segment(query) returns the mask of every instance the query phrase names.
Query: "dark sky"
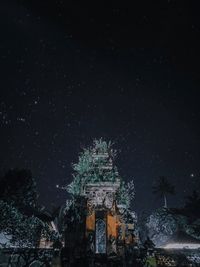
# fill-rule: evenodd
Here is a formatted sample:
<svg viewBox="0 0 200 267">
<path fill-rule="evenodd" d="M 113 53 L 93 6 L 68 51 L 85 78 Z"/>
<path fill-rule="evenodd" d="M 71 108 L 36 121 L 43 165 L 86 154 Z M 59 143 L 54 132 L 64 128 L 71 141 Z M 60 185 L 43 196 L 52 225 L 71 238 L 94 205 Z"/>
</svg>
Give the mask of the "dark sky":
<svg viewBox="0 0 200 267">
<path fill-rule="evenodd" d="M 169 198 L 171 206 L 179 206 L 183 204 L 185 196 L 199 185 L 200 173 L 200 98 L 200 31 L 199 8 L 191 1 L 160 0 L 156 1 L 134 1 L 134 5 L 123 7 L 122 2 L 117 6 L 116 0 L 108 6 L 108 1 L 93 1 L 96 5 L 74 4 L 75 1 L 55 0 L 42 1 L 38 0 L 31 1 L 1 0 L 0 9 L 0 24 L 1 36 L 0 48 L 1 70 L 0 119 L 1 136 L 0 141 L 0 161 L 2 170 L 15 167 L 31 169 L 37 181 L 40 194 L 40 201 L 48 207 L 64 203 L 66 196 L 65 192 L 56 189 L 56 184 L 65 184 L 71 181 L 71 163 L 76 162 L 80 148 L 91 144 L 93 138 L 103 137 L 115 142 L 115 146 L 120 152 L 116 163 L 124 180 L 135 179 L 136 197 L 133 207 L 136 211 L 149 211 L 162 204 L 152 193 L 152 184 L 154 179 L 164 174 L 176 187 L 176 196 Z"/>
</svg>

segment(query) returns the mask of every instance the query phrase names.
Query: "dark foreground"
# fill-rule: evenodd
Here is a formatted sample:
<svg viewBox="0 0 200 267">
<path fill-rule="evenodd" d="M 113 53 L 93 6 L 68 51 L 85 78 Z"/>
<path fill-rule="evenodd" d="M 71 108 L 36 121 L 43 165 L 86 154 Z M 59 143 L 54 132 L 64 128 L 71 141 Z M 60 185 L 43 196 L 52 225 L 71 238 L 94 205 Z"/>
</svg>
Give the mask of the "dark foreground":
<svg viewBox="0 0 200 267">
<path fill-rule="evenodd" d="M 125 253 L 124 257 L 119 257 L 115 255 L 105 256 L 106 255 L 87 256 L 83 255 L 79 256 L 77 255 L 69 256 L 65 250 L 59 251 L 53 251 L 53 249 L 0 249 L 0 267 L 37 267 L 41 266 L 46 267 L 79 267 L 77 266 L 86 267 L 92 267 L 101 266 L 105 267 L 109 266 L 124 267 L 129 266 L 133 267 L 164 266 L 188 266 L 193 267 L 200 266 L 200 250 L 191 250 L 187 249 L 177 250 L 179 249 L 173 250 L 156 249 L 153 251 L 147 251 L 143 249 L 135 249 L 130 253 Z"/>
</svg>

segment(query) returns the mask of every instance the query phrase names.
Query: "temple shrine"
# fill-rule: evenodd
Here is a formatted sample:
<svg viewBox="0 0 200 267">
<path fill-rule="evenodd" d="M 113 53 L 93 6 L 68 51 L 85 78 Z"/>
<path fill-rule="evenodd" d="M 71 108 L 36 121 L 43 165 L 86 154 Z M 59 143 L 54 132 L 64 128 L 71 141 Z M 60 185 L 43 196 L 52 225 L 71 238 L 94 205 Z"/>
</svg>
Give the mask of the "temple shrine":
<svg viewBox="0 0 200 267">
<path fill-rule="evenodd" d="M 126 205 L 126 202 L 121 201 L 120 190 L 121 194 L 126 192 L 125 188 L 122 188 L 122 181 L 118 173 L 117 169 L 113 164 L 113 151 L 102 141 L 95 145 L 90 151 L 88 159 L 89 165 L 85 172 L 81 172 L 83 177 L 77 176 L 77 182 L 79 194 L 76 196 L 74 204 L 73 203 L 76 216 L 72 210 L 66 213 L 66 238 L 65 243 L 67 250 L 76 255 L 84 253 L 85 254 L 99 257 L 102 256 L 123 256 L 126 249 L 136 246 L 138 241 L 136 227 L 137 218 L 135 212 L 131 211 Z M 73 183 L 74 189 L 75 187 L 77 192 L 76 184 Z M 79 165 L 76 165 L 76 168 L 78 169 Z M 74 216 L 72 220 L 70 216 Z"/>
</svg>

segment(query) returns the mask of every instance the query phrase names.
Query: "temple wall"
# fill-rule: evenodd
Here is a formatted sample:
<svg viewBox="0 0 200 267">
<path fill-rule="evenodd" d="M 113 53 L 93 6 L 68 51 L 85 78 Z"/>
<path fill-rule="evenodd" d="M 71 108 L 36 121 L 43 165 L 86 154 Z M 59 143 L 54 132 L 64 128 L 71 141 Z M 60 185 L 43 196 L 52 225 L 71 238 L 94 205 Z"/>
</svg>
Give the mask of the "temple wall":
<svg viewBox="0 0 200 267">
<path fill-rule="evenodd" d="M 93 213 L 87 216 L 86 219 L 86 232 L 95 231 L 95 211 L 93 211 Z"/>
<path fill-rule="evenodd" d="M 117 220 L 116 216 L 115 216 L 108 214 L 107 217 L 107 237 L 109 238 L 111 236 L 117 238 Z"/>
</svg>

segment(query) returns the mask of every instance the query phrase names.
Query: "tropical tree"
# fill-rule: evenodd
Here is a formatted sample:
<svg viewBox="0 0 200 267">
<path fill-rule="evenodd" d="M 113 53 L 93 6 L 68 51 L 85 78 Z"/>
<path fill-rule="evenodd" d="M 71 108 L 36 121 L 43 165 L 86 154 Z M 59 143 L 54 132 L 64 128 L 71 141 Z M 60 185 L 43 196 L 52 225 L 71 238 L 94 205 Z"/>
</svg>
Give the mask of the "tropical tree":
<svg viewBox="0 0 200 267">
<path fill-rule="evenodd" d="M 37 250 L 41 239 L 51 240 L 55 240 L 56 233 L 50 228 L 48 223 L 41 220 L 40 217 L 40 208 L 37 203 L 37 198 L 36 183 L 32 176 L 31 172 L 29 170 L 21 169 L 13 169 L 8 171 L 0 177 L 0 209 L 1 213 L 0 220 L 0 233 L 4 238 L 4 239 L 0 246 L 5 247 L 12 247 L 18 258 L 18 266 L 22 267 L 29 266 L 34 260 L 47 261 L 49 260 L 49 256 L 40 252 L 40 250 Z"/>
<path fill-rule="evenodd" d="M 0 247 L 9 247 L 13 248 L 13 253 L 16 253 L 18 260 L 19 266 L 23 267 L 28 266 L 35 260 L 39 260 L 41 261 L 46 260 L 45 255 L 39 255 L 38 253 L 39 251 L 35 248 L 38 248 L 41 238 L 48 240 L 55 240 L 56 233 L 50 229 L 48 224 L 37 217 L 33 215 L 31 216 L 27 216 L 21 213 L 17 208 L 12 205 L 14 204 L 9 204 L 4 201 L 0 200 L 1 219 L 0 220 L 0 233 L 4 238 L 7 242 L 0 243 Z"/>
<path fill-rule="evenodd" d="M 162 197 L 164 201 L 164 207 L 166 208 L 168 207 L 167 202 L 167 195 L 171 194 L 172 196 L 175 192 L 175 191 L 174 187 L 165 176 L 160 176 L 157 180 L 154 186 L 153 187 L 153 193 L 159 196 L 160 197 Z"/>
</svg>

